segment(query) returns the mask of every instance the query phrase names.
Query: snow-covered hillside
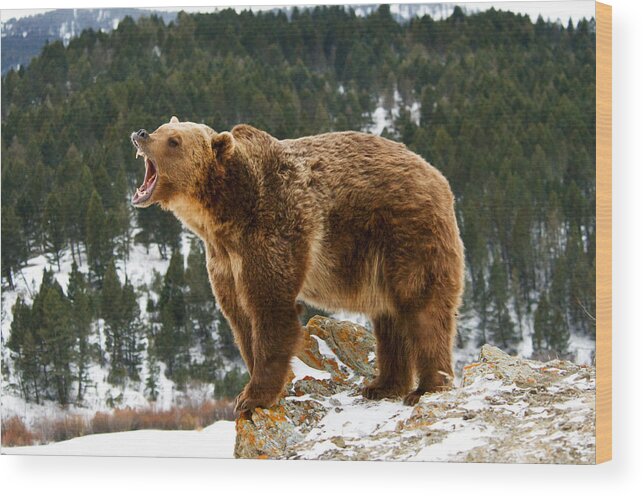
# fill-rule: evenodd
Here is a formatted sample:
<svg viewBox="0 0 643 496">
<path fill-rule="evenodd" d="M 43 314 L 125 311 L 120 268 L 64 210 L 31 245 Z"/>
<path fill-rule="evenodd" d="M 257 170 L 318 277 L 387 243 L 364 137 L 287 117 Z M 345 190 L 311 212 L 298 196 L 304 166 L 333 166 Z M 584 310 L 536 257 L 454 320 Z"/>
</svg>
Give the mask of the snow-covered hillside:
<svg viewBox="0 0 643 496">
<path fill-rule="evenodd" d="M 82 403 L 64 408 L 54 401 L 46 400 L 41 404 L 25 401 L 19 393 L 16 377 L 13 373 L 12 360 L 6 344 L 11 332 L 12 308 L 19 295 L 26 303 L 31 303 L 40 286 L 45 269 L 54 270 L 54 277 L 65 291 L 67 287 L 72 265 L 72 254 L 68 251 L 62 255 L 59 272 L 55 263 L 43 255 L 30 259 L 15 281 L 15 289 L 2 288 L 1 324 L 0 331 L 2 347 L 2 360 L 9 372 L 8 377 L 3 377 L 1 393 L 2 414 L 4 418 L 17 415 L 29 426 L 43 419 L 51 420 L 69 415 L 79 415 L 89 418 L 99 411 L 111 410 L 114 406 L 121 407 L 142 408 L 150 405 L 145 389 L 148 372 L 147 367 L 140 367 L 140 381 L 127 381 L 124 386 L 114 386 L 107 381 L 108 370 L 95 362 L 91 363 L 89 371 L 90 386 L 86 389 Z M 156 274 L 165 274 L 170 260 L 163 260 L 154 246 L 150 246 L 149 254 L 141 244 L 133 244 L 127 262 L 118 262 L 117 271 L 123 284 L 126 277 L 139 292 L 139 302 L 142 318 L 149 321 L 146 309 L 147 300 L 150 295 L 148 288 Z M 158 397 L 155 403 L 156 408 L 163 410 L 188 402 L 197 403 L 213 399 L 213 384 L 192 385 L 185 391 L 179 391 L 175 383 L 164 376 L 165 364 L 159 362 L 160 370 L 158 376 Z M 103 323 L 100 319 L 93 324 L 95 339 L 99 341 L 101 349 L 105 349 L 105 334 L 103 330 Z M 182 253 L 186 259 L 192 235 L 185 232 L 182 237 Z M 82 255 L 80 271 L 87 274 L 86 256 Z M 143 360 L 144 364 L 147 350 L 143 350 Z"/>
</svg>

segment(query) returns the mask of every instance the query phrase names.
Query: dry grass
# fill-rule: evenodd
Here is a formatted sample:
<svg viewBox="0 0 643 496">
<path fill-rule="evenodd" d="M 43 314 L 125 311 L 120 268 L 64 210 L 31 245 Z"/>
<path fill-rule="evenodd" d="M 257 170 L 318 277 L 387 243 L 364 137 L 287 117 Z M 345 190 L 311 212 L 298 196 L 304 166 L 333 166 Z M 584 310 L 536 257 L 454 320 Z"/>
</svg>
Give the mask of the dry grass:
<svg viewBox="0 0 643 496">
<path fill-rule="evenodd" d="M 1 428 L 1 440 L 2 446 L 12 447 L 13 446 L 25 446 L 34 444 L 36 440 L 32 432 L 27 428 L 19 417 L 15 416 L 7 419 L 2 419 Z"/>
<path fill-rule="evenodd" d="M 228 401 L 220 400 L 187 405 L 166 410 L 159 410 L 154 407 L 116 409 L 111 412 L 98 412 L 90 419 L 77 415 L 70 415 L 64 418 L 54 420 L 44 419 L 37 422 L 30 431 L 19 417 L 12 417 L 2 421 L 2 446 L 21 446 L 61 441 L 90 434 L 118 432 L 146 429 L 171 430 L 199 430 L 218 420 L 234 420 L 233 404 Z"/>
<path fill-rule="evenodd" d="M 111 413 L 97 412 L 91 420 L 92 433 L 118 432 L 145 429 L 176 430 L 197 430 L 207 426 L 218 420 L 234 420 L 234 414 L 232 404 L 227 401 L 217 401 L 179 407 L 174 407 L 168 410 L 158 410 L 154 408 L 138 409 L 127 408 L 123 409 L 116 409 Z"/>
<path fill-rule="evenodd" d="M 38 432 L 40 439 L 57 442 L 92 433 L 88 429 L 87 421 L 84 417 L 77 415 L 70 415 L 60 419 L 55 420 L 50 423 L 48 422 L 41 426 L 41 432 Z M 44 432 L 44 428 L 48 428 L 49 432 Z"/>
</svg>

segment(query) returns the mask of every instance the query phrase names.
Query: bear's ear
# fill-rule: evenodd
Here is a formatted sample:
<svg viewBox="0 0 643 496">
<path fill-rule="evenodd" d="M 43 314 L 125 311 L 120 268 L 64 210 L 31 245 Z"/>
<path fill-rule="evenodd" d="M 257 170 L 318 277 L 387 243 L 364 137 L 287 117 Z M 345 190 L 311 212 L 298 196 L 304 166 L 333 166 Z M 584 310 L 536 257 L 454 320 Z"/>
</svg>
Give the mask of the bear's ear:
<svg viewBox="0 0 643 496">
<path fill-rule="evenodd" d="M 221 160 L 225 160 L 231 157 L 235 147 L 235 141 L 233 135 L 229 132 L 225 131 L 214 135 L 211 142 L 213 151 L 217 159 Z"/>
<path fill-rule="evenodd" d="M 179 123 L 179 119 L 176 116 L 172 116 L 170 120 L 171 125 L 172 124 Z"/>
</svg>

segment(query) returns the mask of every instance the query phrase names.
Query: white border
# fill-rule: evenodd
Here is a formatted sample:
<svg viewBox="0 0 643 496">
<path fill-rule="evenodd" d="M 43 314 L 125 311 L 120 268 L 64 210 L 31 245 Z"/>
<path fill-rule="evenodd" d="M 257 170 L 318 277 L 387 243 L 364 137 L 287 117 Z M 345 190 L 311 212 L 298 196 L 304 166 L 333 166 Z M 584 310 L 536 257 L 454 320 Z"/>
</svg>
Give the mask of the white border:
<svg viewBox="0 0 643 496">
<path fill-rule="evenodd" d="M 597 467 L 469 464 L 355 462 L 290 462 L 186 459 L 151 459 L 0 456 L 0 492 L 5 495 L 127 495 L 164 495 L 192 496 L 296 494 L 303 496 L 324 495 L 400 495 L 411 491 L 418 495 L 478 496 L 508 494 L 516 496 L 559 494 L 588 496 L 593 495 L 637 494 L 643 486 L 642 434 L 641 355 L 643 351 L 643 328 L 641 310 L 642 253 L 643 172 L 640 145 L 643 138 L 641 89 L 643 85 L 640 49 L 643 45 L 643 2 L 636 0 L 613 0 L 614 66 L 614 132 L 613 193 L 614 265 L 613 330 L 614 378 L 614 461 Z M 74 7 L 172 5 L 178 2 L 136 0 L 132 3 L 114 0 L 105 2 L 57 2 L 56 5 Z M 45 7 L 53 3 L 22 0 L 21 8 Z M 224 3 L 193 0 L 191 5 Z M 0 7 L 16 6 L 2 0 Z"/>
</svg>

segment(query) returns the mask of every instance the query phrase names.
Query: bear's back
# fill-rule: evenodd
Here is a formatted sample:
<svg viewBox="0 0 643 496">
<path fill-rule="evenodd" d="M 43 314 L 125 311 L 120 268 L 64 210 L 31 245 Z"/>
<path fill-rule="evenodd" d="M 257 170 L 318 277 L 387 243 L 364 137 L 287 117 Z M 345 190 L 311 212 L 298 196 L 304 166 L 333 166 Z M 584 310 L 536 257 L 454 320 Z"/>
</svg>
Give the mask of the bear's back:
<svg viewBox="0 0 643 496">
<path fill-rule="evenodd" d="M 438 170 L 404 145 L 385 138 L 359 132 L 347 131 L 329 133 L 296 139 L 279 141 L 289 159 L 303 165 L 303 169 L 310 174 L 312 192 L 328 195 L 335 200 L 343 199 L 355 208 L 396 208 L 410 203 L 417 205 L 423 204 L 434 207 L 438 204 L 448 208 L 453 199 L 448 182 Z"/>
</svg>

